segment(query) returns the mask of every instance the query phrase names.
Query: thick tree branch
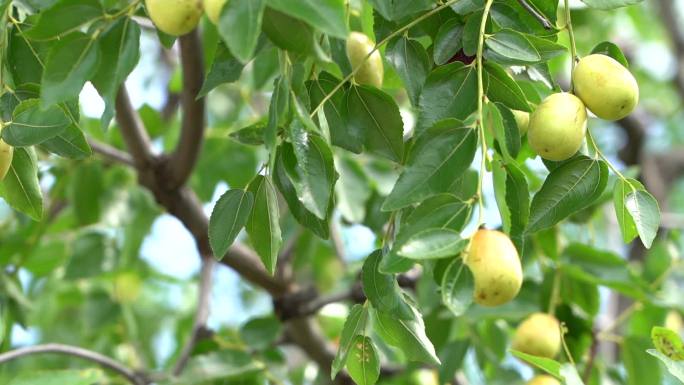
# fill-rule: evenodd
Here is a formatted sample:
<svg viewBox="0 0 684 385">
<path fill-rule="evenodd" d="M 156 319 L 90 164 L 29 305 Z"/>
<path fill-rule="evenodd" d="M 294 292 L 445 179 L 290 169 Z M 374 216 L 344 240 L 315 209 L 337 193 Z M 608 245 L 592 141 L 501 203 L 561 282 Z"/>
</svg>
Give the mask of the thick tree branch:
<svg viewBox="0 0 684 385">
<path fill-rule="evenodd" d="M 195 347 L 198 341 L 208 335 L 206 325 L 210 314 L 211 292 L 213 281 L 213 275 L 215 263 L 212 256 L 203 257 L 199 280 L 198 301 L 192 333 L 188 340 L 182 349 L 178 360 L 173 370 L 173 374 L 177 376 L 184 370 Z"/>
<path fill-rule="evenodd" d="M 192 172 L 199 156 L 201 149 L 205 123 L 205 105 L 204 98 L 197 98 L 204 80 L 204 69 L 202 47 L 198 31 L 196 30 L 179 38 L 181 61 L 183 72 L 183 89 L 181 100 L 183 111 L 183 119 L 180 137 L 175 151 L 171 156 L 169 164 L 171 178 L 169 187 L 174 188 L 184 184 Z"/>
<path fill-rule="evenodd" d="M 99 353 L 78 347 L 59 344 L 46 344 L 16 349 L 0 355 L 0 364 L 8 362 L 26 356 L 38 354 L 60 354 L 72 356 L 87 360 L 118 373 L 129 381 L 132 385 L 145 385 L 149 383 L 143 376 L 117 362 L 110 358 Z"/>
<path fill-rule="evenodd" d="M 131 166 L 135 166 L 135 163 L 132 157 L 127 153 L 109 145 L 98 141 L 94 139 L 88 137 L 88 142 L 93 151 L 100 154 L 106 159 L 115 163 L 120 163 Z"/>
<path fill-rule="evenodd" d="M 151 148 L 150 139 L 139 116 L 132 105 L 125 86 L 121 86 L 116 99 L 116 119 L 120 127 L 122 135 L 138 169 L 147 169 L 154 158 Z"/>
</svg>

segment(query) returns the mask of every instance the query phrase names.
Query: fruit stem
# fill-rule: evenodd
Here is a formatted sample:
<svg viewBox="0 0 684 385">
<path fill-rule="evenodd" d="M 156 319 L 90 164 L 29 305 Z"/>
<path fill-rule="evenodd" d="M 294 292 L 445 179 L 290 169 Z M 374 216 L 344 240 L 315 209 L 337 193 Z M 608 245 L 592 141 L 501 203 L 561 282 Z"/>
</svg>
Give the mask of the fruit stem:
<svg viewBox="0 0 684 385">
<path fill-rule="evenodd" d="M 555 315 L 556 306 L 557 306 L 560 294 L 560 290 L 561 276 L 560 270 L 556 265 L 555 269 L 550 299 L 549 301 L 548 314 Z"/>
<path fill-rule="evenodd" d="M 481 145 L 481 163 L 480 172 L 478 180 L 477 192 L 478 208 L 478 222 L 476 227 L 478 228 L 483 224 L 484 216 L 484 207 L 482 189 L 484 175 L 486 171 L 486 160 L 488 152 L 483 123 L 484 121 L 483 109 L 484 95 L 483 72 L 483 49 L 485 38 L 486 24 L 493 1 L 494 0 L 487 0 L 483 12 L 480 30 L 476 57 L 478 88 L 478 128 Z"/>
<path fill-rule="evenodd" d="M 573 75 L 575 66 L 577 59 L 577 54 L 575 38 L 571 18 L 571 13 L 569 4 L 569 0 L 564 0 L 565 13 L 566 19 L 566 27 L 570 41 L 571 57 L 571 83 L 570 92 L 574 92 L 574 84 Z"/>
<path fill-rule="evenodd" d="M 576 366 L 576 365 L 567 345 L 565 338 L 565 334 L 566 334 L 568 329 L 567 328 L 565 324 L 566 323 L 561 323 L 560 328 L 562 329 L 560 330 L 561 340 L 562 346 L 569 362 L 570 362 L 572 366 Z"/>
<path fill-rule="evenodd" d="M 310 115 L 312 119 L 316 114 L 325 104 L 328 101 L 333 97 L 335 93 L 341 89 L 343 85 L 352 79 L 354 75 L 358 72 L 364 63 L 368 60 L 371 55 L 390 40 L 408 30 L 417 24 L 430 17 L 460 0 L 449 0 L 442 4 L 418 17 L 400 28 L 394 31 L 375 45 L 373 49 L 363 58 L 361 62 L 330 91 L 313 110 Z"/>
</svg>

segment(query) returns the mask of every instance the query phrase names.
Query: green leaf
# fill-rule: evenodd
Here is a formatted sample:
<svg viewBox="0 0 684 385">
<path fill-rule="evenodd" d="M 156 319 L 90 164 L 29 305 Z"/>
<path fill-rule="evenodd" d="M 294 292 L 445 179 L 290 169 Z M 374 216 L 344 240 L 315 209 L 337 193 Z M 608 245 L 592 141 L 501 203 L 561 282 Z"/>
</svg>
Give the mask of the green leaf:
<svg viewBox="0 0 684 385">
<path fill-rule="evenodd" d="M 602 54 L 611 57 L 626 67 L 629 67 L 629 64 L 625 56 L 617 45 L 609 41 L 605 41 L 598 44 L 592 49 L 591 54 Z"/>
<path fill-rule="evenodd" d="M 361 223 L 366 215 L 366 205 L 371 196 L 372 191 L 369 185 L 370 181 L 363 168 L 353 157 L 340 152 L 336 158 L 335 164 L 339 177 L 335 187 L 337 208 L 340 212 L 344 219 L 352 223 Z"/>
<path fill-rule="evenodd" d="M 462 316 L 473 302 L 474 284 L 474 278 L 470 270 L 464 265 L 461 257 L 459 256 L 450 263 L 443 274 L 441 284 L 441 294 L 443 303 L 452 313 L 456 317 Z"/>
<path fill-rule="evenodd" d="M 31 83 L 36 84 L 40 83 L 44 71 L 43 64 L 48 51 L 52 45 L 44 42 L 29 41 L 17 28 L 13 28 L 7 39 L 8 39 L 5 58 L 7 62 L 6 70 L 9 70 L 15 83 L 19 88 L 23 85 Z"/>
<path fill-rule="evenodd" d="M 525 38 L 535 47 L 536 51 L 540 54 L 542 63 L 553 58 L 567 53 L 567 48 L 563 45 L 550 40 L 546 38 L 541 37 L 531 34 L 524 34 Z"/>
<path fill-rule="evenodd" d="M 300 0 L 267 0 L 268 6 L 297 18 L 301 19 L 325 33 L 333 37 L 342 38 L 346 38 L 348 33 L 345 15 L 345 4 L 343 0 L 324 0 L 320 1 Z"/>
<path fill-rule="evenodd" d="M 235 57 L 243 63 L 247 63 L 252 57 L 256 48 L 258 39 L 261 29 L 263 12 L 265 7 L 266 0 L 232 0 L 227 2 L 222 9 L 219 21 L 218 28 L 219 34 L 229 49 Z"/>
<path fill-rule="evenodd" d="M 365 335 L 364 329 L 365 330 L 368 317 L 368 308 L 359 304 L 355 304 L 348 315 L 341 332 L 339 346 L 331 368 L 331 378 L 334 379 L 339 372 L 346 364 L 348 360 L 348 355 L 353 346 L 354 338 L 358 335 Z"/>
<path fill-rule="evenodd" d="M 304 226 L 312 231 L 318 236 L 325 239 L 329 238 L 329 227 L 328 220 L 330 212 L 325 219 L 320 219 L 315 215 L 305 208 L 303 204 L 299 201 L 296 190 L 286 170 L 287 166 L 291 168 L 297 163 L 292 145 L 288 143 L 285 143 L 277 149 L 276 158 L 276 165 L 274 175 L 274 182 L 283 196 L 288 205 L 290 211 L 297 221 Z"/>
<path fill-rule="evenodd" d="M 74 32 L 55 43 L 48 54 L 41 83 L 41 101 L 44 108 L 57 103 L 77 98 L 86 81 L 91 80 L 97 71 L 100 60 L 99 42 L 89 35 L 79 32 Z"/>
<path fill-rule="evenodd" d="M 405 271 L 412 267 L 415 261 L 398 255 L 398 250 L 415 234 L 427 229 L 448 229 L 459 232 L 462 230 L 471 212 L 471 206 L 452 194 L 443 193 L 434 196 L 425 200 L 413 210 L 401 225 L 395 239 L 392 249 L 383 259 L 381 265 L 381 271 L 389 273 L 397 273 Z"/>
<path fill-rule="evenodd" d="M 487 62 L 485 67 L 488 77 L 488 83 L 487 96 L 491 101 L 503 103 L 509 108 L 529 112 L 533 112 L 529 106 L 522 90 L 511 76 L 501 67 L 495 63 Z"/>
<path fill-rule="evenodd" d="M 38 99 L 29 99 L 22 102 L 15 108 L 11 124 L 2 130 L 2 138 L 9 144 L 16 147 L 21 147 L 39 144 L 60 134 L 69 126 L 71 122 L 66 115 L 63 109 L 57 105 L 53 105 L 43 110 Z"/>
<path fill-rule="evenodd" d="M 389 274 L 384 274 L 379 271 L 380 263 L 383 257 L 382 250 L 376 250 L 368 256 L 363 266 L 361 278 L 364 292 L 371 303 L 378 310 L 392 314 L 396 317 L 404 319 L 411 319 L 413 315 L 412 309 L 405 301 L 401 290 L 394 276 Z"/>
<path fill-rule="evenodd" d="M 483 106 L 484 120 L 483 125 L 487 131 L 491 131 L 496 139 L 498 146 L 495 147 L 507 162 L 514 162 L 521 146 L 520 134 L 512 112 L 501 104 L 487 103 Z M 503 117 L 505 113 L 506 121 Z"/>
<path fill-rule="evenodd" d="M 218 86 L 225 83 L 230 83 L 238 80 L 242 72 L 244 65 L 232 55 L 226 46 L 224 42 L 219 42 L 217 45 L 216 51 L 212 65 L 205 79 L 201 89 L 197 96 L 198 98 L 206 96 L 209 92 Z"/>
<path fill-rule="evenodd" d="M 91 81 L 105 102 L 105 110 L 101 118 L 102 126 L 107 128 L 114 115 L 116 96 L 120 87 L 138 63 L 140 55 L 140 43 L 141 30 L 137 23 L 126 17 L 114 23 L 99 39 L 100 57 L 100 64 Z"/>
<path fill-rule="evenodd" d="M 439 365 L 440 361 L 437 356 L 433 345 L 425 333 L 425 326 L 421 315 L 416 308 L 411 307 L 414 315 L 412 320 L 408 320 L 400 319 L 391 314 L 373 310 L 373 328 L 385 342 L 401 350 L 409 360 L 422 362 L 432 365 Z"/>
<path fill-rule="evenodd" d="M 254 200 L 253 206 L 246 224 L 246 230 L 250 238 L 252 245 L 264 264 L 267 270 L 272 274 L 274 274 L 278 255 L 282 242 L 281 230 L 279 223 L 279 212 L 277 195 L 272 183 L 268 177 L 257 175 L 252 183 L 248 186 L 247 190 L 252 193 Z"/>
<path fill-rule="evenodd" d="M 631 297 L 639 299 L 643 298 L 644 294 L 648 289 L 648 285 L 638 276 L 630 270 L 625 260 L 618 255 L 609 252 L 596 249 L 589 246 L 573 243 L 568 246 L 563 252 L 561 259 L 563 272 L 567 275 L 581 281 L 594 285 L 601 285 L 606 286 L 623 294 Z"/>
<path fill-rule="evenodd" d="M 15 148 L 11 166 L 4 180 L 0 183 L 2 196 L 11 207 L 26 214 L 36 221 L 41 219 L 43 210 L 43 200 L 39 184 L 36 155 L 32 148 L 22 147 Z"/>
<path fill-rule="evenodd" d="M 509 234 L 512 240 L 518 249 L 520 255 L 522 255 L 524 247 L 524 234 L 530 215 L 530 211 L 529 188 L 524 173 L 515 162 L 505 163 L 504 168 L 506 172 L 506 191 L 505 198 L 510 214 L 510 229 Z"/>
<path fill-rule="evenodd" d="M 431 69 L 430 59 L 424 47 L 416 40 L 400 37 L 389 44 L 385 53 L 388 61 L 396 70 L 403 82 L 410 100 L 413 105 L 418 105 L 419 101 L 419 96 L 424 83 Z"/>
<path fill-rule="evenodd" d="M 636 190 L 645 191 L 644 186 L 637 180 L 630 178 L 625 181 L 625 180 L 618 178 L 615 183 L 613 194 L 613 198 L 614 206 L 618 223 L 624 242 L 628 243 L 638 236 L 636 225 L 630 213 L 625 205 L 625 200 L 629 194 Z"/>
<path fill-rule="evenodd" d="M 379 377 L 380 371 L 380 359 L 372 341 L 368 336 L 357 335 L 354 339 L 347 361 L 346 366 L 349 374 L 357 385 L 372 385 L 376 383 Z"/>
<path fill-rule="evenodd" d="M 462 40 L 464 28 L 464 24 L 457 18 L 453 18 L 442 24 L 435 38 L 433 49 L 433 59 L 436 65 L 445 65 L 462 47 Z"/>
<path fill-rule="evenodd" d="M 248 375 L 262 371 L 265 367 L 264 363 L 256 360 L 248 353 L 240 350 L 224 349 L 223 350 L 212 352 L 207 354 L 195 355 L 191 358 L 186 369 L 178 380 L 177 385 L 197 385 L 221 381 L 235 383 L 230 380 L 237 381 L 243 379 Z"/>
<path fill-rule="evenodd" d="M 268 123 L 264 132 L 264 142 L 267 148 L 272 149 L 276 146 L 277 138 L 278 128 L 285 124 L 288 118 L 290 95 L 290 89 L 286 79 L 281 76 L 276 79 L 274 83 L 274 88 L 269 106 L 268 119 Z"/>
<path fill-rule="evenodd" d="M 364 133 L 364 146 L 370 152 L 382 156 L 396 162 L 401 161 L 404 153 L 403 132 L 403 122 L 397 104 L 391 96 L 375 88 L 367 86 L 352 86 L 346 93 L 344 101 L 348 131 Z"/>
<path fill-rule="evenodd" d="M 662 374 L 658 362 L 652 359 L 646 359 L 645 351 L 651 347 L 651 343 L 648 337 L 640 335 L 629 335 L 624 337 L 620 352 L 627 375 L 625 385 L 631 385 L 654 384 L 663 384 Z"/>
<path fill-rule="evenodd" d="M 247 222 L 254 203 L 254 197 L 252 192 L 243 190 L 229 190 L 220 197 L 211 213 L 209 224 L 209 239 L 211 247 L 215 257 L 219 260 L 223 258 L 239 233 Z"/>
<path fill-rule="evenodd" d="M 99 222 L 102 209 L 101 198 L 104 194 L 104 173 L 100 163 L 91 161 L 89 162 L 84 162 L 77 167 L 73 175 L 71 194 L 75 215 L 80 225 L 87 225 Z"/>
<path fill-rule="evenodd" d="M 266 123 L 262 121 L 258 121 L 258 122 L 242 128 L 230 134 L 230 138 L 242 144 L 248 145 L 252 145 L 256 146 L 264 144 L 264 134 Z"/>
<path fill-rule="evenodd" d="M 546 179 L 540 191 L 536 193 L 532 201 L 530 219 L 526 233 L 533 233 L 552 226 L 574 213 L 588 206 L 598 198 L 606 187 L 608 176 L 607 167 L 604 162 L 581 156 L 560 166 L 552 171 Z"/>
<path fill-rule="evenodd" d="M 461 252 L 467 243 L 467 240 L 461 238 L 459 232 L 448 229 L 435 228 L 422 231 L 414 235 L 405 242 L 397 252 L 400 256 L 411 259 L 417 260 L 438 259 L 453 256 Z"/>
<path fill-rule="evenodd" d="M 684 361 L 684 344 L 682 339 L 676 331 L 664 327 L 656 326 L 651 329 L 651 339 L 658 352 L 675 361 Z"/>
<path fill-rule="evenodd" d="M 252 349 L 262 350 L 271 347 L 278 339 L 281 335 L 283 330 L 283 324 L 274 316 L 266 316 L 268 317 L 254 318 L 246 322 L 240 329 L 240 338 Z"/>
<path fill-rule="evenodd" d="M 650 248 L 657 234 L 660 224 L 660 212 L 657 200 L 651 194 L 644 190 L 636 190 L 627 194 L 624 203 L 626 209 L 630 215 L 635 225 L 640 238 L 646 248 Z"/>
<path fill-rule="evenodd" d="M 63 157 L 74 159 L 82 159 L 92 155 L 92 151 L 83 132 L 80 128 L 79 123 L 72 120 L 72 124 L 68 125 L 65 130 L 56 136 L 41 143 L 41 147 L 50 152 Z"/>
<path fill-rule="evenodd" d="M 386 20 L 396 21 L 400 20 L 408 16 L 424 10 L 430 9 L 433 4 L 432 0 L 369 0 L 373 4 L 373 8 L 383 16 Z"/>
<path fill-rule="evenodd" d="M 308 55 L 315 53 L 317 43 L 315 39 L 314 30 L 306 23 L 300 19 L 289 16 L 285 13 L 267 7 L 264 12 L 262 27 L 263 32 L 273 43 L 276 46 L 283 49 Z"/>
<path fill-rule="evenodd" d="M 383 211 L 392 211 L 421 201 L 439 193 L 449 192 L 451 184 L 468 169 L 473 159 L 477 144 L 477 136 L 473 128 L 463 127 L 462 123 L 453 119 L 449 119 L 438 123 L 418 137 L 408 156 L 407 165 L 383 205 Z"/>
<path fill-rule="evenodd" d="M 443 66 L 441 66 L 431 72 L 426 81 L 420 96 L 419 109 L 418 132 L 432 126 L 438 121 L 448 118 L 463 120 L 477 109 L 477 76 L 474 67 L 466 67 L 460 62 L 456 62 Z"/>
<path fill-rule="evenodd" d="M 357 154 L 362 152 L 364 143 L 364 127 L 359 125 L 348 125 L 345 118 L 346 112 L 346 105 L 344 104 L 345 95 L 341 92 L 335 92 L 325 104 L 323 108 L 325 118 L 328 124 L 332 146 L 333 145 L 340 147 Z M 312 109 L 317 107 L 326 95 L 330 94 L 340 81 L 328 72 L 324 72 L 318 75 L 317 80 L 309 82 L 309 92 Z"/>
<path fill-rule="evenodd" d="M 540 54 L 535 47 L 524 34 L 510 29 L 504 29 L 497 32 L 485 40 L 485 44 L 487 48 L 486 56 L 497 63 L 507 65 L 514 65 L 518 64 L 522 65 L 539 62 L 542 58 Z"/>
<path fill-rule="evenodd" d="M 560 373 L 561 369 L 561 364 L 553 359 L 542 357 L 535 356 L 531 355 L 515 350 L 511 350 L 512 355 L 542 370 L 558 379 L 563 379 Z"/>
<path fill-rule="evenodd" d="M 300 119 L 295 119 L 290 126 L 290 132 L 296 163 L 285 162 L 286 170 L 294 186 L 300 201 L 306 208 L 320 219 L 327 218 L 330 203 L 333 196 L 334 186 L 338 176 L 334 166 L 332 152 L 329 146 L 322 137 L 305 129 L 304 124 Z"/>
<path fill-rule="evenodd" d="M 104 17 L 104 13 L 101 5 L 98 0 L 82 0 L 78 1 L 68 0 L 60 0 L 49 8 L 38 13 L 38 17 L 33 27 L 26 31 L 26 36 L 33 40 L 45 40 L 55 38 L 77 30 L 81 27 L 97 19 Z"/>
<path fill-rule="evenodd" d="M 647 349 L 646 352 L 662 361 L 665 366 L 670 374 L 677 378 L 680 382 L 684 383 L 684 362 L 678 361 L 673 360 L 665 355 L 654 349 Z"/>
<path fill-rule="evenodd" d="M 92 385 L 106 379 L 102 371 L 98 369 L 84 369 L 82 370 L 48 370 L 26 371 L 17 375 L 10 381 L 8 385 L 63 385 L 67 384 L 72 385 Z"/>
<path fill-rule="evenodd" d="M 644 0 L 581 0 L 590 7 L 603 10 L 609 10 L 621 7 L 637 4 L 642 2 Z"/>
</svg>

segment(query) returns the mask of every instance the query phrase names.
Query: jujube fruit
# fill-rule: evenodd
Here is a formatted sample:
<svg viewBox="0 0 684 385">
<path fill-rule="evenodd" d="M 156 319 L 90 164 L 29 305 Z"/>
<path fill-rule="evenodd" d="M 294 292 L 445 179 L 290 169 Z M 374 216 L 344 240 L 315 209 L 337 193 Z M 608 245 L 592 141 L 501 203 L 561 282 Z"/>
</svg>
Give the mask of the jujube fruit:
<svg viewBox="0 0 684 385">
<path fill-rule="evenodd" d="M 150 17 L 159 30 L 168 34 L 176 36 L 185 35 L 194 29 L 198 24 L 203 11 L 202 4 L 202 0 L 145 0 L 146 8 Z"/>
<path fill-rule="evenodd" d="M 581 59 L 577 64 L 573 72 L 573 81 L 575 93 L 584 103 L 588 109 L 600 118 L 607 120 L 619 120 L 630 114 L 637 105 L 639 97 L 639 89 L 636 80 L 627 68 L 611 57 L 600 54 L 592 54 Z"/>
<path fill-rule="evenodd" d="M 346 43 L 346 49 L 348 58 L 353 69 L 359 68 L 354 76 L 354 80 L 359 84 L 371 85 L 380 88 L 383 82 L 384 70 L 382 59 L 380 54 L 377 50 L 372 53 L 364 63 L 367 55 L 373 50 L 375 45 L 372 40 L 362 33 L 358 32 L 351 32 Z"/>
<path fill-rule="evenodd" d="M 13 156 L 13 147 L 8 144 L 1 139 L 0 140 L 0 182 L 4 179 L 8 172 L 12 162 Z"/>
<path fill-rule="evenodd" d="M 529 143 L 533 150 L 544 159 L 555 161 L 560 161 L 568 159 L 580 149 L 586 133 L 587 125 L 587 115 L 585 106 L 580 99 L 570 93 L 555 93 L 543 100 L 531 115 L 527 134 Z"/>
<path fill-rule="evenodd" d="M 517 125 L 519 130 L 520 136 L 524 136 L 528 130 L 530 119 L 530 115 L 528 112 L 517 110 L 511 110 L 514 116 Z"/>
<path fill-rule="evenodd" d="M 205 12 L 207 16 L 214 24 L 218 24 L 220 17 L 221 11 L 223 7 L 227 2 L 227 0 L 204 0 L 203 3 Z"/>
<path fill-rule="evenodd" d="M 507 235 L 498 231 L 481 229 L 476 232 L 471 242 L 470 247 L 464 261 L 471 271 L 475 282 L 474 295 L 474 302 L 484 306 L 497 306 L 510 301 L 517 295 L 521 287 L 523 279 L 521 263 L 515 246 Z"/>
<path fill-rule="evenodd" d="M 561 385 L 561 383 L 555 378 L 551 376 L 545 375 L 537 375 L 528 382 L 527 381 L 526 385 Z"/>
<path fill-rule="evenodd" d="M 515 333 L 512 344 L 513 349 L 531 355 L 549 358 L 554 358 L 560 350 L 561 346 L 561 336 L 560 325 L 558 321 L 554 316 L 543 313 L 533 313 L 524 320 L 518 327 Z"/>
</svg>

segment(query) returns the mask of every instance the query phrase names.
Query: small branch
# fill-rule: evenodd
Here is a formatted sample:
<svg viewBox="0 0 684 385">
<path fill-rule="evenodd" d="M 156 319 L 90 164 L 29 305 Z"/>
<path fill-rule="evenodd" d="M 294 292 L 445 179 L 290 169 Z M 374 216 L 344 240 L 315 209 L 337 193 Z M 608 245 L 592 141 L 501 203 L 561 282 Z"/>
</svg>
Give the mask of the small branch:
<svg viewBox="0 0 684 385">
<path fill-rule="evenodd" d="M 582 377 L 582 379 L 585 384 L 588 383 L 592 372 L 596 356 L 598 352 L 599 342 L 598 336 L 596 331 L 594 330 L 591 335 L 592 341 L 590 348 L 589 355 Z"/>
<path fill-rule="evenodd" d="M 191 174 L 197 161 L 201 150 L 205 124 L 205 106 L 204 99 L 197 97 L 204 81 L 204 70 L 203 55 L 198 31 L 195 30 L 189 34 L 183 36 L 179 39 L 181 60 L 183 71 L 183 91 L 181 97 L 181 101 L 183 109 L 183 119 L 180 137 L 176 148 L 169 161 L 171 179 L 169 187 L 174 188 L 184 184 Z"/>
<path fill-rule="evenodd" d="M 206 325 L 210 312 L 211 292 L 213 280 L 213 269 L 215 263 L 212 256 L 203 257 L 199 280 L 198 301 L 193 327 L 191 335 L 181 351 L 179 358 L 173 370 L 173 374 L 176 376 L 180 375 L 185 368 L 194 349 L 198 341 L 202 339 L 206 333 Z"/>
<path fill-rule="evenodd" d="M 545 16 L 540 13 L 532 6 L 525 0 L 518 0 L 518 3 L 529 13 L 541 23 L 544 28 L 548 30 L 553 29 L 553 27 L 551 23 Z"/>
<path fill-rule="evenodd" d="M 0 364 L 4 363 L 26 356 L 38 354 L 60 354 L 72 356 L 91 361 L 103 367 L 111 370 L 123 376 L 133 385 L 145 385 L 149 382 L 139 374 L 108 357 L 96 352 L 73 346 L 58 344 L 45 344 L 35 346 L 20 348 L 0 354 Z"/>
<path fill-rule="evenodd" d="M 120 87 L 116 100 L 116 119 L 120 127 L 123 138 L 135 162 L 136 166 L 139 170 L 146 168 L 152 162 L 154 155 L 151 150 L 151 146 L 150 139 L 138 114 L 132 105 L 125 86 Z"/>
<path fill-rule="evenodd" d="M 88 138 L 88 142 L 90 146 L 94 152 L 98 153 L 108 160 L 116 163 L 120 163 L 131 166 L 135 166 L 133 158 L 127 153 L 109 145 L 98 141 L 92 138 Z"/>
</svg>

